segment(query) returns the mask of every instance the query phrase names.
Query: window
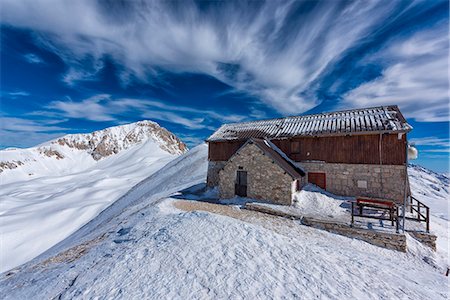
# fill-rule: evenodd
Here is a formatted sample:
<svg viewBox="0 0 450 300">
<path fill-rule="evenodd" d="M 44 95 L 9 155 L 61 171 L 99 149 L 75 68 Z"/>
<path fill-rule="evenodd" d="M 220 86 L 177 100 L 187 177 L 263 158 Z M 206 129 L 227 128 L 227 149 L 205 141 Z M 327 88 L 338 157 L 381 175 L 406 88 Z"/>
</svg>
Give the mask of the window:
<svg viewBox="0 0 450 300">
<path fill-rule="evenodd" d="M 292 141 L 291 144 L 291 153 L 295 154 L 300 153 L 300 142 L 296 141 Z"/>
</svg>

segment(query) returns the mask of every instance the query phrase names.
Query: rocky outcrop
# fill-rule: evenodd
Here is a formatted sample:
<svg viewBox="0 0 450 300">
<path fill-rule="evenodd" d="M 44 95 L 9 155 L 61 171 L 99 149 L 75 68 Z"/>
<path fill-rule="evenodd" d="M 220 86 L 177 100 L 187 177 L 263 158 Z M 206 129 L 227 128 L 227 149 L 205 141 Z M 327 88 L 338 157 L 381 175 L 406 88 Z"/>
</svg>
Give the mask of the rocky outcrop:
<svg viewBox="0 0 450 300">
<path fill-rule="evenodd" d="M 55 156 L 54 157 L 59 160 L 64 158 L 64 156 L 56 150 L 52 149 L 44 148 L 39 148 L 40 153 L 46 156 L 51 157 Z"/>
<path fill-rule="evenodd" d="M 103 158 L 117 153 L 132 146 L 152 138 L 157 143 L 161 149 L 172 154 L 181 154 L 187 151 L 186 145 L 173 134 L 153 121 L 141 121 L 136 123 L 108 128 L 106 129 L 86 134 L 81 134 L 67 135 L 52 142 L 64 146 L 81 150 L 87 150 L 95 160 L 99 160 Z"/>
<path fill-rule="evenodd" d="M 14 169 L 24 164 L 24 163 L 20 161 L 16 161 L 12 160 L 14 161 L 9 161 L 5 162 L 1 161 L 0 164 L 0 173 L 7 169 Z"/>
</svg>

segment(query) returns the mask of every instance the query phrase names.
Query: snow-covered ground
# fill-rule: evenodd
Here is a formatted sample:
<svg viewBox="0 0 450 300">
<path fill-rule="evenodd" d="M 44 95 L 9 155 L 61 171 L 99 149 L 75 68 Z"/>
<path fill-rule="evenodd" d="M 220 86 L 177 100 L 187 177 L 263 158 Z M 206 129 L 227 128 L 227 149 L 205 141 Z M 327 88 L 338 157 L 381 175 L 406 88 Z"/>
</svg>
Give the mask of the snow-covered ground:
<svg viewBox="0 0 450 300">
<path fill-rule="evenodd" d="M 0 192 L 0 273 L 13 268 L 35 257 L 70 235 L 97 215 L 136 184 L 162 167 L 177 156 L 177 152 L 169 153 L 160 140 L 153 136 L 159 133 L 142 131 L 144 125 L 157 126 L 151 122 L 142 122 L 105 129 L 96 133 L 102 142 L 106 141 L 105 134 L 109 135 L 109 142 L 121 150 L 96 161 L 86 149 L 79 149 L 51 142 L 33 148 L 0 151 L 0 161 L 22 161 L 21 165 L 13 169 L 6 168 L 0 174 L 1 187 Z M 75 140 L 79 143 L 89 144 L 89 134 L 64 137 L 66 141 Z M 133 140 L 129 139 L 132 132 L 135 136 L 141 134 L 140 138 Z M 46 151 L 52 154 L 58 153 L 58 157 L 54 155 L 44 155 Z M 125 148 L 124 143 L 125 137 L 127 143 Z"/>
<path fill-rule="evenodd" d="M 380 248 L 361 241 L 347 238 L 300 225 L 294 221 L 283 219 L 285 230 L 274 231 L 261 224 L 243 221 L 219 215 L 199 211 L 188 212 L 180 211 L 173 206 L 174 198 L 180 200 L 183 196 L 176 192 L 204 183 L 207 166 L 207 145 L 200 145 L 184 155 L 172 161 L 136 186 L 74 234 L 33 260 L 0 276 L 0 292 L 5 299 L 51 298 L 70 299 L 74 298 L 179 299 L 242 298 L 259 299 L 264 298 L 385 299 L 448 299 L 449 280 L 443 274 L 445 270 L 431 250 L 413 240 L 409 240 L 409 252 L 405 253 Z"/>
</svg>

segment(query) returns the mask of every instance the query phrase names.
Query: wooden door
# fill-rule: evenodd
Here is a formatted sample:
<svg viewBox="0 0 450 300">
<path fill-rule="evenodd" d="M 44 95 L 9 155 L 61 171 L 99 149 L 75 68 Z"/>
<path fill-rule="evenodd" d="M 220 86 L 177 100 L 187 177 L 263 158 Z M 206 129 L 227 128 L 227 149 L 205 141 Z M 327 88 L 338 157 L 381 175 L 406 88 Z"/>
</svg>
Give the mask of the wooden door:
<svg viewBox="0 0 450 300">
<path fill-rule="evenodd" d="M 247 197 L 247 171 L 238 170 L 236 176 L 235 189 L 235 193 L 237 196 L 246 197 Z"/>
<path fill-rule="evenodd" d="M 314 184 L 323 189 L 326 190 L 326 175 L 325 173 L 317 172 L 308 172 L 308 182 Z"/>
</svg>

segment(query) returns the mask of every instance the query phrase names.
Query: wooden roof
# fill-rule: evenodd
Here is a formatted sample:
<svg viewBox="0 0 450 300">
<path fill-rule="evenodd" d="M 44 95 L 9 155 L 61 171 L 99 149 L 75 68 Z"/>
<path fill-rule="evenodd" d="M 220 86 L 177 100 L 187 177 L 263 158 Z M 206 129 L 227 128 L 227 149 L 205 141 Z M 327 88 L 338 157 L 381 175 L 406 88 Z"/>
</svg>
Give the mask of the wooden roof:
<svg viewBox="0 0 450 300">
<path fill-rule="evenodd" d="M 412 129 L 399 110 L 397 106 L 381 106 L 379 107 L 367 108 L 333 112 L 309 115 L 287 117 L 282 118 L 239 123 L 224 124 L 206 140 L 209 141 L 244 140 L 251 138 L 287 138 L 297 136 L 318 136 L 341 135 L 382 133 L 386 132 L 393 133 L 407 132 Z"/>
</svg>

